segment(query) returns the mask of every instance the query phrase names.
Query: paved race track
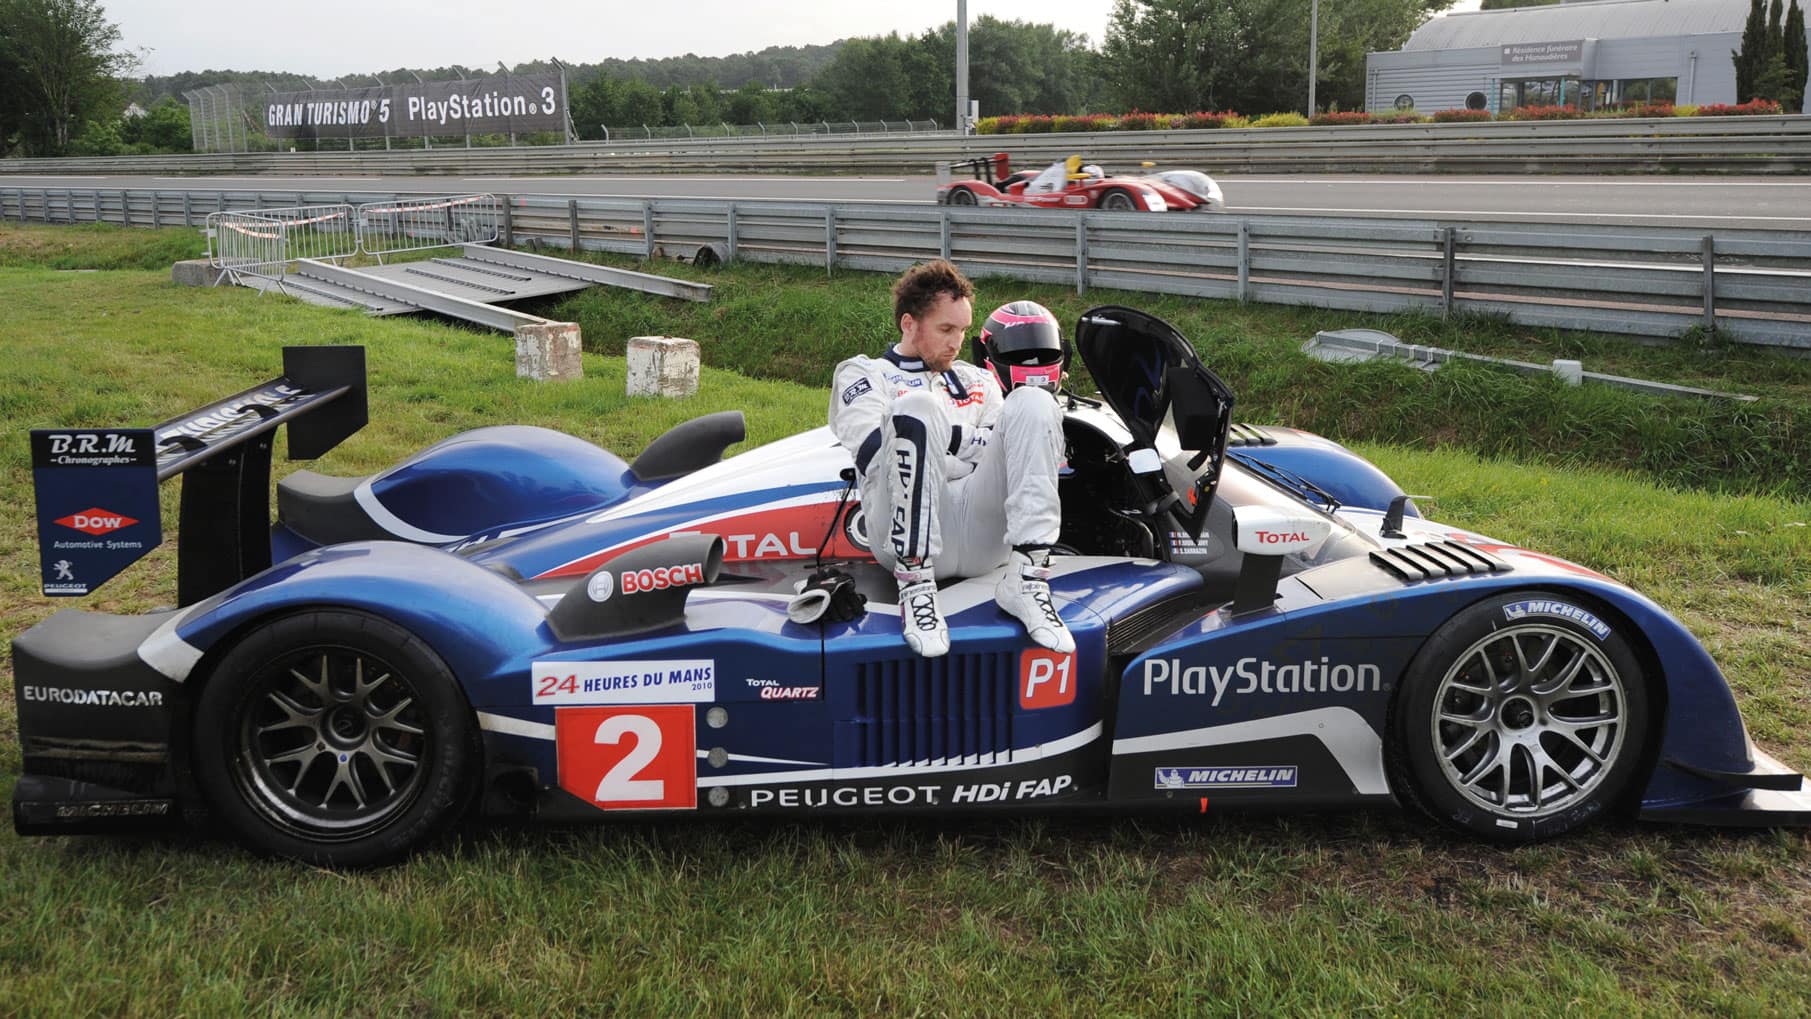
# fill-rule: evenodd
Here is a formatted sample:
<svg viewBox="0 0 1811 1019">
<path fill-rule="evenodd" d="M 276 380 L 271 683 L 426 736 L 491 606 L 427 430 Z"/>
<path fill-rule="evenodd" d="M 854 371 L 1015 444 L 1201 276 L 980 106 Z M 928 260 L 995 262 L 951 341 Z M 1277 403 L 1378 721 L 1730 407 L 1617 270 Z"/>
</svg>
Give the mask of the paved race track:
<svg viewBox="0 0 1811 1019">
<path fill-rule="evenodd" d="M 1219 177 L 1232 213 L 1271 215 L 1384 216 L 1448 220 L 1665 225 L 1694 229 L 1745 228 L 1811 232 L 1811 179 L 1654 176 L 1512 177 L 1267 175 Z M 928 177 L 668 175 L 488 177 L 268 177 L 35 176 L 0 174 L 0 187 L 358 191 L 437 193 L 480 191 L 594 196 L 905 203 L 929 203 L 936 181 Z"/>
</svg>

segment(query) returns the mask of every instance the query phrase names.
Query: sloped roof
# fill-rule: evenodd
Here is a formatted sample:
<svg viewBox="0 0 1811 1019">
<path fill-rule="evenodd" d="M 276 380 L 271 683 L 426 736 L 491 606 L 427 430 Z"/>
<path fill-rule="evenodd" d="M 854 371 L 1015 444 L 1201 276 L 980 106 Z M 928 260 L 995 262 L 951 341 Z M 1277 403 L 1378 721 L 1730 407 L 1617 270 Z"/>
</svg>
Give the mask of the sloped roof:
<svg viewBox="0 0 1811 1019">
<path fill-rule="evenodd" d="M 1599 38 L 1665 37 L 1712 33 L 1741 33 L 1749 10 L 1749 0 L 1598 0 L 1543 6 L 1460 13 L 1433 18 L 1417 29 L 1404 44 L 1403 50 L 1441 50 L 1499 46 L 1509 44 Z"/>
</svg>

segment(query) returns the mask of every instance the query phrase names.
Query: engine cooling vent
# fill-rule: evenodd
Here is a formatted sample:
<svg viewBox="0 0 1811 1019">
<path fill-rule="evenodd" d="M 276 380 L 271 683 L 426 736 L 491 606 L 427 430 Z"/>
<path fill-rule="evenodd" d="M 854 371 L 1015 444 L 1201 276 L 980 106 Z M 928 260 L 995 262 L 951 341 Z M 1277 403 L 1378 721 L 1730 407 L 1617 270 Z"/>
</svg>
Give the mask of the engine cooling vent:
<svg viewBox="0 0 1811 1019">
<path fill-rule="evenodd" d="M 1010 761 L 1012 705 L 1017 678 L 1016 656 L 1008 652 L 982 655 L 949 655 L 932 659 L 913 657 L 866 664 L 858 668 L 851 765 L 856 767 L 949 761 L 982 764 L 1004 764 Z"/>
<path fill-rule="evenodd" d="M 1229 426 L 1227 444 L 1228 448 L 1277 445 L 1277 440 L 1259 427 L 1240 423 L 1234 423 Z"/>
<path fill-rule="evenodd" d="M 1448 540 L 1409 545 L 1370 553 L 1371 561 L 1404 581 L 1411 582 L 1435 578 L 1508 572 L 1513 568 L 1499 557 L 1460 542 Z"/>
<path fill-rule="evenodd" d="M 1199 593 L 1182 599 L 1162 602 L 1139 609 L 1127 615 L 1109 621 L 1107 632 L 1108 655 L 1112 657 L 1138 654 L 1187 623 L 1200 617 L 1207 608 L 1207 602 Z"/>
</svg>

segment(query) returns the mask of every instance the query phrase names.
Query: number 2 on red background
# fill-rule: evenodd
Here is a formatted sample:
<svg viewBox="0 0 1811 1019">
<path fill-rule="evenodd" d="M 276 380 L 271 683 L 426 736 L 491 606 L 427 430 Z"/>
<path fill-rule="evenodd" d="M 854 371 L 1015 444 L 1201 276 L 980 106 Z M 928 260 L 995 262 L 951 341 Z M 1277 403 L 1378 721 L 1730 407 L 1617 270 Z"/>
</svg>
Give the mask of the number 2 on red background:
<svg viewBox="0 0 1811 1019">
<path fill-rule="evenodd" d="M 696 750 L 694 705 L 581 706 L 556 710 L 556 743 L 560 787 L 602 809 L 690 809 L 696 807 Z"/>
</svg>

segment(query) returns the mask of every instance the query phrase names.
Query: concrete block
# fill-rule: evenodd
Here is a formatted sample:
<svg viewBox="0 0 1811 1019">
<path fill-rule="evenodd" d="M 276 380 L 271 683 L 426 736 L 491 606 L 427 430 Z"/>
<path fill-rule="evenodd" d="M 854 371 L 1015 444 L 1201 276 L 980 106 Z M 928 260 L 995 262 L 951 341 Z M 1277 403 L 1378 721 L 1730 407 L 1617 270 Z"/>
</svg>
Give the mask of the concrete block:
<svg viewBox="0 0 1811 1019">
<path fill-rule="evenodd" d="M 182 286 L 205 287 L 219 286 L 224 280 L 224 271 L 213 268 L 207 259 L 195 259 L 175 262 L 172 268 L 173 282 Z"/>
<path fill-rule="evenodd" d="M 699 347 L 696 341 L 682 338 L 644 336 L 630 338 L 627 347 L 627 391 L 630 396 L 688 397 L 697 394 L 699 380 Z"/>
<path fill-rule="evenodd" d="M 547 322 L 517 326 L 515 330 L 517 376 L 538 381 L 548 381 L 581 378 L 583 373 L 581 357 L 581 329 L 576 323 Z"/>
</svg>

